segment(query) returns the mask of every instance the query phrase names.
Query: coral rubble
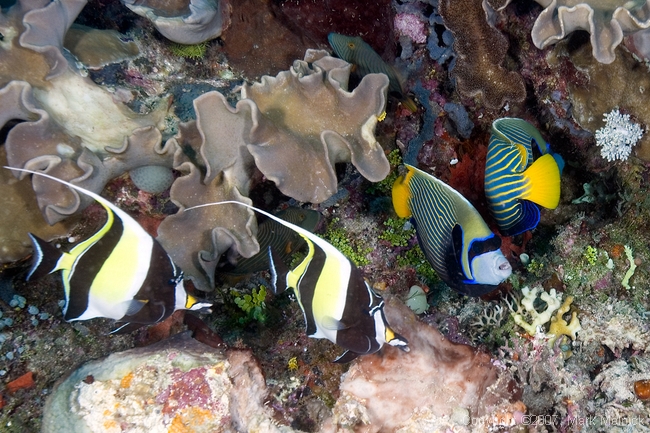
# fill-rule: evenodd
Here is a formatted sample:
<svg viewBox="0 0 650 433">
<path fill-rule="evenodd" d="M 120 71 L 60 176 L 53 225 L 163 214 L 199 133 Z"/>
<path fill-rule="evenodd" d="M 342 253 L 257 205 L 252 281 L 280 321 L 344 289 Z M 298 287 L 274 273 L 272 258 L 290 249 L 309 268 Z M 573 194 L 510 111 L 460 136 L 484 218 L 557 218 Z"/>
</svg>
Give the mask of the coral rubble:
<svg viewBox="0 0 650 433">
<path fill-rule="evenodd" d="M 496 428 L 500 425 L 510 425 L 526 408 L 517 399 L 508 372 L 500 369 L 491 361 L 490 356 L 466 345 L 451 343 L 439 331 L 417 320 L 411 311 L 394 299 L 387 301 L 386 315 L 392 326 L 409 340 L 411 352 L 406 356 L 388 348 L 381 354 L 365 356 L 355 363 L 346 374 L 341 385 L 341 395 L 335 407 L 332 423 L 340 428 L 351 428 L 367 423 L 363 431 L 414 431 L 415 426 L 439 423 L 450 428 L 462 428 L 470 425 Z"/>
<path fill-rule="evenodd" d="M 249 352 L 235 351 L 224 353 L 196 341 L 187 332 L 150 346 L 113 354 L 107 358 L 86 364 L 73 372 L 54 389 L 45 407 L 42 432 L 47 433 L 70 432 L 121 432 L 126 428 L 133 431 L 141 429 L 181 429 L 188 432 L 225 431 L 234 428 L 239 431 L 263 430 L 281 432 L 281 428 L 274 426 L 271 409 L 264 406 L 265 384 L 256 362 Z"/>
</svg>

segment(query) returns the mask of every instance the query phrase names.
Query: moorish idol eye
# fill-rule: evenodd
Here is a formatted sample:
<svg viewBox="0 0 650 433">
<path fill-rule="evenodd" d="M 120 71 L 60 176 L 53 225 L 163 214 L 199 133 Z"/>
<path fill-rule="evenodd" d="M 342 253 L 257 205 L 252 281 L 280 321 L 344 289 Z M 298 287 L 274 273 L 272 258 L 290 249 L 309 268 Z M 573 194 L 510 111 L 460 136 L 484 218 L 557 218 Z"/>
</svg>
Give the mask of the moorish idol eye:
<svg viewBox="0 0 650 433">
<path fill-rule="evenodd" d="M 178 309 L 187 309 L 184 304 L 187 295 L 183 283 L 183 276 L 161 245 L 144 230 L 135 220 L 122 210 L 99 195 L 73 184 L 44 173 L 30 170 L 5 167 L 11 170 L 29 173 L 61 183 L 96 200 L 106 211 L 107 219 L 103 226 L 89 238 L 77 244 L 67 253 L 60 251 L 42 239 L 30 234 L 34 247 L 33 262 L 29 277 L 61 271 L 65 295 L 64 316 L 66 321 L 87 320 L 99 316 L 116 320 L 119 327 L 113 333 L 131 332 L 142 326 L 156 323 L 165 319 Z M 210 306 L 206 303 L 195 303 L 195 305 Z"/>
</svg>

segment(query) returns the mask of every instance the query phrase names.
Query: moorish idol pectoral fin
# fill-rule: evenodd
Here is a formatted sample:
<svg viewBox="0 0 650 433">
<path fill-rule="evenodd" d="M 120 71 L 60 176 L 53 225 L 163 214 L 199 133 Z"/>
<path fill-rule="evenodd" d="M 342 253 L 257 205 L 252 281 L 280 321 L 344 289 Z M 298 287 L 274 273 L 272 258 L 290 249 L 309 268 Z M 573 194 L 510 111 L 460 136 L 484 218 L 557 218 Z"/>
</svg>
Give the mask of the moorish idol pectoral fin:
<svg viewBox="0 0 650 433">
<path fill-rule="evenodd" d="M 110 335 L 122 335 L 131 333 L 135 331 L 145 325 L 146 324 L 138 323 L 129 322 L 122 324 L 108 334 Z M 120 325 L 119 321 L 117 324 Z"/>
<path fill-rule="evenodd" d="M 537 159 L 524 173 L 524 177 L 530 180 L 531 184 L 527 193 L 522 197 L 549 209 L 553 209 L 558 206 L 560 198 L 560 171 L 555 158 L 551 154 L 546 154 Z"/>
<path fill-rule="evenodd" d="M 514 236 L 533 229 L 538 225 L 541 216 L 538 206 L 530 201 L 526 200 L 519 200 L 519 204 L 521 207 L 521 219 L 515 224 L 509 228 L 499 229 L 502 235 L 507 236 Z"/>
<path fill-rule="evenodd" d="M 348 363 L 355 359 L 359 356 L 359 354 L 351 351 L 350 350 L 346 350 L 346 351 L 336 358 L 333 362 L 336 363 Z"/>
<path fill-rule="evenodd" d="M 337 331 L 351 328 L 351 326 L 331 316 L 324 316 L 321 321 L 321 325 L 326 329 L 331 330 L 335 330 Z"/>
<path fill-rule="evenodd" d="M 32 266 L 26 279 L 29 280 L 33 278 L 37 279 L 49 274 L 58 270 L 58 263 L 64 253 L 42 239 L 30 233 L 28 233 L 33 245 L 34 249 L 32 261 Z"/>
<path fill-rule="evenodd" d="M 394 183 L 392 189 L 392 200 L 394 209 L 397 215 L 401 218 L 406 218 L 412 215 L 409 205 L 409 200 L 412 198 L 408 184 L 413 173 L 413 171 L 409 169 L 408 173 L 404 176 L 399 176 Z"/>
<path fill-rule="evenodd" d="M 271 285 L 276 295 L 284 292 L 288 288 L 287 281 L 287 276 L 290 270 L 286 264 L 282 260 L 279 254 L 277 254 L 269 245 L 268 252 L 269 262 L 270 266 L 269 267 L 271 274 Z"/>
<path fill-rule="evenodd" d="M 142 308 L 149 302 L 145 300 L 141 300 L 133 299 L 125 302 L 129 304 L 128 305 L 125 315 L 126 316 L 133 316 L 142 310 Z"/>
</svg>

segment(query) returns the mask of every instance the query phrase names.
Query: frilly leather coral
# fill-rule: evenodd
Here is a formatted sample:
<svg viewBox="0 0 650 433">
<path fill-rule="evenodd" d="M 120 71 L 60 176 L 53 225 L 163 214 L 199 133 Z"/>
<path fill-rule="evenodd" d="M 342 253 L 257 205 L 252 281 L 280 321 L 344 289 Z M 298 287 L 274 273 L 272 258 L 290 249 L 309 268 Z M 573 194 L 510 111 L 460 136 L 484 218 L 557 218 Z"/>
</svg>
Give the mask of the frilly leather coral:
<svg viewBox="0 0 650 433">
<path fill-rule="evenodd" d="M 252 204 L 251 200 L 245 196 L 249 191 L 254 163 L 247 151 L 244 139 L 250 127 L 251 120 L 249 105 L 241 100 L 234 110 L 220 93 L 212 91 L 197 98 L 192 102 L 198 119 L 180 124 L 180 133 L 168 141 L 168 145 L 175 147 L 174 168 L 184 174 L 173 183 L 169 196 L 180 209 L 177 213 L 166 218 L 158 228 L 158 239 L 174 260 L 199 290 L 208 291 L 214 287 L 215 270 L 221 255 L 229 250 L 240 253 L 243 257 L 250 257 L 260 251 L 256 240 L 257 226 L 253 212 L 245 207 L 228 204 L 185 211 L 187 207 L 228 200 L 234 200 Z M 189 159 L 183 149 L 191 148 L 198 157 L 193 161 Z"/>
<path fill-rule="evenodd" d="M 543 48 L 556 43 L 563 39 L 570 33 L 576 30 L 584 30 L 589 31 L 593 57 L 600 63 L 609 64 L 615 60 L 615 49 L 622 41 L 625 35 L 632 34 L 650 28 L 650 0 L 637 0 L 625 2 L 610 0 L 603 1 L 553 0 L 536 0 L 544 9 L 538 17 L 532 29 L 531 36 L 536 47 Z M 504 9 L 512 0 L 486 0 L 497 9 Z"/>
<path fill-rule="evenodd" d="M 253 127 L 250 132 L 248 149 L 255 159 L 256 166 L 266 177 L 274 182 L 283 193 L 301 201 L 320 203 L 336 192 L 337 184 L 334 164 L 340 162 L 352 162 L 362 175 L 371 181 L 380 181 L 388 175 L 390 166 L 382 148 L 374 137 L 374 129 L 385 108 L 389 79 L 383 74 L 367 74 L 352 92 L 347 91 L 351 65 L 343 60 L 332 57 L 324 50 L 308 50 L 303 61 L 296 60 L 290 70 L 279 73 L 276 77 L 264 76 L 259 83 L 242 86 L 242 98 L 251 100 L 257 108 L 252 108 Z M 309 170 L 294 170 L 297 163 Z"/>
<path fill-rule="evenodd" d="M 23 0 L 0 14 L 0 32 L 3 36 L 0 53 L 0 127 L 12 119 L 22 120 L 8 132 L 6 143 L 8 165 L 43 171 L 95 192 L 101 191 L 108 181 L 136 168 L 153 165 L 176 169 L 182 174 L 172 185 L 169 196 L 180 208 L 179 212 L 165 219 L 159 227 L 159 240 L 170 255 L 200 290 L 212 290 L 217 262 L 226 251 L 248 258 L 259 251 L 253 212 L 242 207 L 224 206 L 184 211 L 188 207 L 224 200 L 250 201 L 247 197 L 256 167 L 283 192 L 301 201 L 322 202 L 337 191 L 334 163 L 351 161 L 363 176 L 372 181 L 384 180 L 390 168 L 383 150 L 374 137 L 374 128 L 385 110 L 388 80 L 384 74 L 368 74 L 351 93 L 347 88 L 351 65 L 322 51 L 308 50 L 304 60 L 297 60 L 290 70 L 241 88 L 242 98 L 234 108 L 218 92 L 208 92 L 193 101 L 197 120 L 179 124 L 180 133 L 163 144 L 164 117 L 169 115 L 167 100 L 161 101 L 160 107 L 145 115 L 135 113 L 110 93 L 79 72 L 62 49 L 63 37 L 86 1 L 49 2 L 45 0 Z M 52 224 L 84 208 L 92 200 L 59 184 L 35 177 L 32 182 L 39 206 L 48 223 Z M 190 158 L 184 151 L 190 148 L 195 156 Z M 306 166 L 309 170 L 297 170 L 296 166 Z"/>
<path fill-rule="evenodd" d="M 190 45 L 204 42 L 220 36 L 223 30 L 228 27 L 230 20 L 231 6 L 227 0 L 190 0 L 168 1 L 134 0 L 122 0 L 123 4 L 137 14 L 149 19 L 159 32 L 168 39 L 177 43 Z"/>
<path fill-rule="evenodd" d="M 590 1 L 580 2 L 561 0 L 535 0 L 545 8 L 536 20 L 531 33 L 535 45 L 539 48 L 543 48 L 559 41 L 574 30 L 585 30 L 589 32 L 593 55 L 599 62 L 607 64 L 612 63 L 615 58 L 615 48 L 622 42 L 624 35 L 636 32 L 650 27 L 650 0 L 626 2 L 618 2 L 614 1 L 598 2 Z"/>
</svg>

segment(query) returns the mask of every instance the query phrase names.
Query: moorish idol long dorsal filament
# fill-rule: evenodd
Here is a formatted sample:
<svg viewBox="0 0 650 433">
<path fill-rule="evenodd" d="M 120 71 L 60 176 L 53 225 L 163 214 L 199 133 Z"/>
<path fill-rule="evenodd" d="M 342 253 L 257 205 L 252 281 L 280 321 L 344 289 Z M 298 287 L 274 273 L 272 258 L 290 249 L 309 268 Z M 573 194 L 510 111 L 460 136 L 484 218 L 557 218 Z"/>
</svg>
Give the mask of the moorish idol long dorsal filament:
<svg viewBox="0 0 650 433">
<path fill-rule="evenodd" d="M 411 217 L 415 224 L 418 241 L 425 255 L 441 279 L 452 288 L 461 293 L 472 296 L 480 296 L 495 289 L 497 285 L 511 274 L 511 266 L 500 250 L 501 239 L 490 230 L 478 212 L 465 197 L 443 182 L 431 175 L 410 165 L 406 165 L 407 173 L 397 179 L 393 186 L 392 194 L 395 211 L 402 218 Z"/>
<path fill-rule="evenodd" d="M 383 310 L 385 301 L 374 292 L 355 265 L 333 246 L 323 239 L 304 229 L 248 204 L 235 201 L 224 201 L 200 205 L 185 210 L 185 211 L 206 206 L 225 204 L 239 204 L 260 213 L 297 232 L 305 241 L 309 248 L 307 256 L 295 269 L 289 270 L 273 250 L 269 248 L 269 258 L 271 262 L 272 283 L 275 292 L 280 293 L 288 288 L 293 289 L 305 318 L 307 336 L 314 338 L 326 338 L 346 350 L 334 362 L 349 362 L 358 356 L 377 352 L 386 343 L 408 352 L 408 343 L 403 337 L 393 331 L 388 324 Z"/>
<path fill-rule="evenodd" d="M 27 279 L 36 278 L 61 270 L 65 294 L 64 317 L 67 321 L 85 320 L 101 317 L 117 320 L 119 327 L 113 332 L 122 333 L 131 332 L 139 327 L 160 322 L 179 309 L 200 310 L 209 308 L 212 304 L 201 302 L 186 292 L 183 281 L 183 275 L 160 244 L 152 237 L 129 215 L 99 195 L 78 186 L 42 172 L 10 167 L 5 168 L 44 177 L 63 184 L 96 200 L 107 211 L 107 220 L 95 234 L 74 246 L 69 252 L 63 252 L 33 234 L 29 234 L 34 246 L 33 263 Z"/>
<path fill-rule="evenodd" d="M 511 118 L 502 118 L 494 121 L 486 158 L 485 177 L 485 192 L 490 212 L 498 224 L 500 232 L 506 236 L 512 236 L 535 228 L 540 220 L 540 211 L 537 205 L 552 209 L 558 207 L 560 196 L 560 176 L 564 162 L 560 156 L 551 152 L 550 147 L 535 127 L 523 119 Z M 534 161 L 532 143 L 535 142 L 541 155 L 538 159 Z"/>
</svg>

